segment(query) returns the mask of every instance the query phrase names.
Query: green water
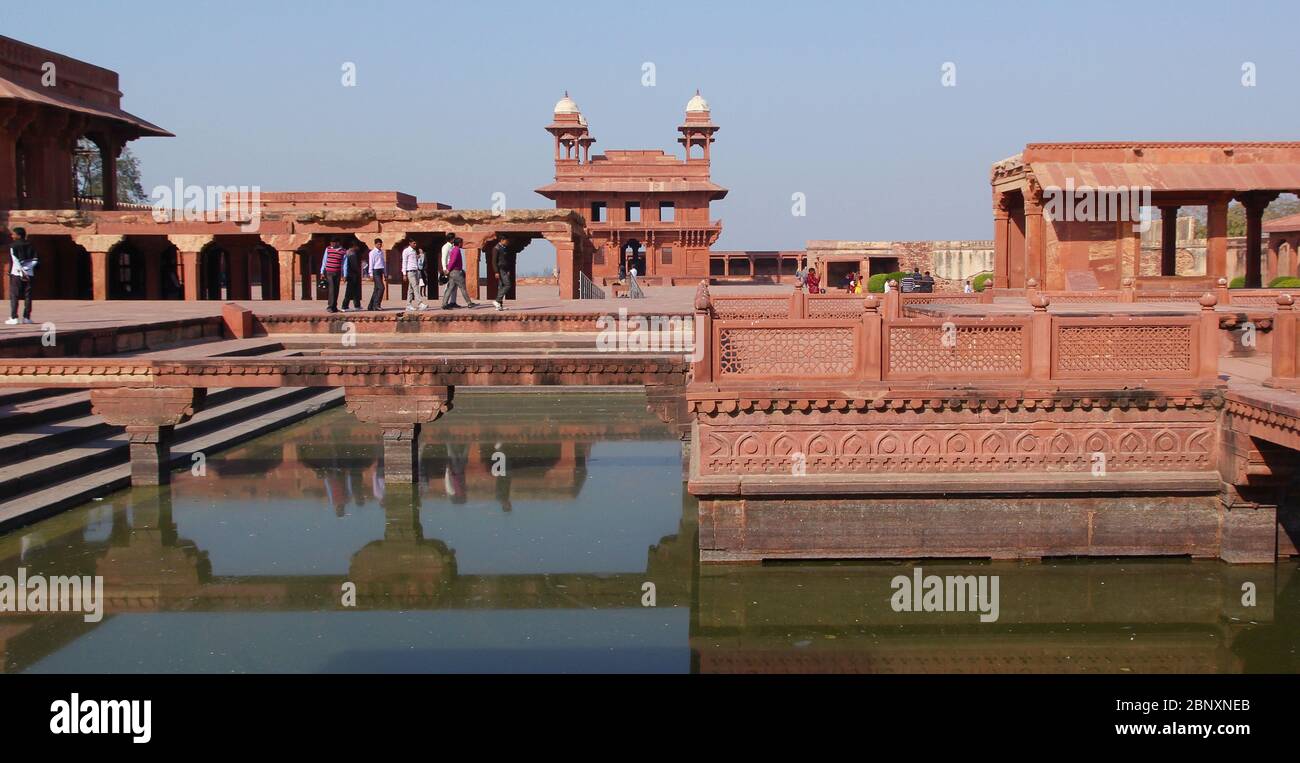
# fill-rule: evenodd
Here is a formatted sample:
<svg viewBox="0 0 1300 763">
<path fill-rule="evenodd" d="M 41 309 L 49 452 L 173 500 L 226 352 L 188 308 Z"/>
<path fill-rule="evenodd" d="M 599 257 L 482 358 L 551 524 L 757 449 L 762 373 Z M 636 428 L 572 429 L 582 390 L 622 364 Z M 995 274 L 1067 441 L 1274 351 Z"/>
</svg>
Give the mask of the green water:
<svg viewBox="0 0 1300 763">
<path fill-rule="evenodd" d="M 459 395 L 455 410 L 424 430 L 419 486 L 386 485 L 377 475 L 378 434 L 339 409 L 207 459 L 205 473 L 178 472 L 169 488 L 133 488 L 0 537 L 0 576 L 103 575 L 106 604 L 102 621 L 89 622 L 79 613 L 0 613 L 0 670 L 7 672 L 694 672 L 775 671 L 930 672 L 1298 672 L 1300 577 L 1296 562 L 1242 567 L 1185 560 L 1067 560 L 1036 563 L 922 562 L 923 574 L 997 576 L 997 620 L 982 623 L 977 611 L 896 612 L 894 578 L 912 575 L 912 564 L 838 563 L 718 566 L 697 564 L 695 502 L 683 491 L 680 444 L 634 394 Z"/>
</svg>

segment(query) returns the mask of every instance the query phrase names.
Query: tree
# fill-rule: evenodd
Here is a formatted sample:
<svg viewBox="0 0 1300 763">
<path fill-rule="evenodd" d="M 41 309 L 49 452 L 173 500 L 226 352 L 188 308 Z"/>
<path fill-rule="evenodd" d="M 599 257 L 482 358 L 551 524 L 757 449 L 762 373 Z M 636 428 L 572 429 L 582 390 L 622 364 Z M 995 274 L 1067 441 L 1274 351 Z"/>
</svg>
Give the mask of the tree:
<svg viewBox="0 0 1300 763">
<path fill-rule="evenodd" d="M 100 152 L 95 143 L 83 137 L 78 142 L 74 155 L 74 176 L 76 187 L 76 196 L 84 198 L 103 198 L 103 170 Z M 117 183 L 118 201 L 125 203 L 146 203 L 148 199 L 142 186 L 141 173 L 138 160 L 128 147 L 124 147 L 117 163 Z"/>
<path fill-rule="evenodd" d="M 1264 210 L 1263 219 L 1269 220 L 1300 213 L 1300 199 L 1287 193 L 1274 201 Z M 1246 233 L 1246 218 L 1244 206 L 1234 201 L 1229 204 L 1227 211 L 1227 236 L 1232 237 L 1244 237 Z M 1196 230 L 1195 234 L 1197 238 L 1206 238 L 1208 234 L 1205 207 L 1196 207 L 1191 210 L 1191 215 L 1197 218 Z"/>
</svg>

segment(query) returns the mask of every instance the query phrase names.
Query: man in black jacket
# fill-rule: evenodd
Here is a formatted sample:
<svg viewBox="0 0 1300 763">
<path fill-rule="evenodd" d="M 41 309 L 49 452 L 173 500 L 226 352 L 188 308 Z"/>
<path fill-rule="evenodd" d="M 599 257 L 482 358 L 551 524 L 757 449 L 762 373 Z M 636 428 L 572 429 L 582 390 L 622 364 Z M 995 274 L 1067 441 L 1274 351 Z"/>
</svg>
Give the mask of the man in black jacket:
<svg viewBox="0 0 1300 763">
<path fill-rule="evenodd" d="M 32 291 L 37 260 L 36 250 L 27 239 L 25 228 L 14 228 L 15 239 L 10 245 L 9 289 L 10 293 L 11 317 L 4 323 L 8 325 L 31 324 L 32 300 Z M 24 311 L 20 322 L 18 308 L 20 299 L 24 302 Z"/>
<path fill-rule="evenodd" d="M 506 239 L 501 238 L 493 249 L 493 261 L 497 274 L 497 287 L 495 304 L 498 311 L 504 310 L 504 301 L 513 284 L 512 259 Z"/>
</svg>

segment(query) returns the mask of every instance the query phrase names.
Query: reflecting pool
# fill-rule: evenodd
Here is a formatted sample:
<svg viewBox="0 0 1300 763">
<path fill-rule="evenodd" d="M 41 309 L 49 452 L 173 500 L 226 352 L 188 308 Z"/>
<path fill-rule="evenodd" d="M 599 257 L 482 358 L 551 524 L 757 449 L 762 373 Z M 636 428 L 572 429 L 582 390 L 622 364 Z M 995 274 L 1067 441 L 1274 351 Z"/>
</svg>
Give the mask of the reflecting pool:
<svg viewBox="0 0 1300 763">
<path fill-rule="evenodd" d="M 698 565 L 694 500 L 683 490 L 681 442 L 647 410 L 641 392 L 458 393 L 455 410 L 424 430 L 419 485 L 384 484 L 378 432 L 339 408 L 207 459 L 201 468 L 177 473 L 170 487 L 129 489 L 0 537 L 0 577 L 100 576 L 103 582 L 102 619 L 75 612 L 0 612 L 0 671 L 17 672 L 1223 672 L 1300 670 L 1300 576 L 1296 562 L 1246 566 L 1185 560 L 1065 560 L 1036 563 L 945 562 Z M 996 617 L 938 594 L 931 608 L 919 592 L 900 607 L 900 589 L 930 579 L 996 582 Z"/>
</svg>

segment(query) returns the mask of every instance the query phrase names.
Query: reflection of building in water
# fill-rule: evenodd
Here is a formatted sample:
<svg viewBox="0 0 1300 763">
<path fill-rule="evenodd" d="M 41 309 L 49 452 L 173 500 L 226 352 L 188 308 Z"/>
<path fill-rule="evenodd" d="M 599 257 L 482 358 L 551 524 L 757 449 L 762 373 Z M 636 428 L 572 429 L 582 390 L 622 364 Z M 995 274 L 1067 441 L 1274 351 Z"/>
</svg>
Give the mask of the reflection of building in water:
<svg viewBox="0 0 1300 763">
<path fill-rule="evenodd" d="M 420 454 L 420 472 L 424 498 L 444 496 L 453 502 L 493 502 L 505 509 L 518 499 L 554 500 L 578 497 L 586 480 L 586 463 L 595 441 L 662 440 L 665 432 L 662 424 L 644 415 L 644 399 L 636 394 L 603 398 L 606 413 L 554 419 L 554 396 L 538 394 L 539 400 L 506 416 L 493 417 L 482 415 L 444 418 L 427 430 Z M 382 498 L 382 447 L 374 429 L 341 412 L 329 412 L 312 421 L 312 439 L 297 439 L 296 427 L 260 438 L 253 444 L 235 449 L 207 463 L 208 472 L 219 477 L 258 475 L 256 480 L 198 480 L 187 484 L 186 491 L 223 500 L 264 500 L 267 495 L 306 497 L 329 505 L 341 517 L 351 508 L 374 503 Z M 459 408 L 490 407 L 481 400 L 494 395 L 465 395 Z M 504 479 L 493 473 L 492 467 L 498 451 L 507 466 Z M 328 432 L 328 438 L 317 437 L 316 432 Z"/>
<path fill-rule="evenodd" d="M 643 582 L 655 583 L 659 607 L 691 607 L 690 645 L 693 668 L 702 672 L 1174 672 L 1299 671 L 1295 641 L 1300 637 L 1300 567 L 1280 564 L 1262 576 L 1257 568 L 1185 561 L 1045 563 L 1030 565 L 927 562 L 923 568 L 933 574 L 997 574 L 1001 578 L 998 622 L 983 624 L 974 613 L 899 613 L 890 608 L 891 578 L 912 568 L 896 564 L 699 566 L 695 501 L 683 492 L 679 531 L 648 548 L 645 569 L 608 574 L 459 574 L 454 548 L 423 533 L 418 492 L 410 485 L 387 487 L 382 505 L 385 516 L 383 536 L 352 553 L 347 575 L 212 576 L 207 552 L 186 539 L 171 515 L 171 488 L 136 489 L 119 495 L 112 503 L 112 531 L 101 541 L 87 537 L 88 512 L 62 515 L 61 533 L 30 549 L 22 563 L 33 573 L 105 575 L 105 621 L 134 613 L 237 611 L 340 611 L 342 583 L 357 583 L 357 609 L 412 610 L 509 609 L 627 609 L 639 607 Z M 5 672 L 23 669 L 98 627 L 75 615 L 0 614 L 0 664 Z M 20 544 L 11 541 L 0 559 L 0 574 L 14 574 Z M 1242 583 L 1257 585 L 1256 606 L 1242 606 Z"/>
<path fill-rule="evenodd" d="M 86 513 L 62 515 L 61 520 L 77 517 L 83 522 L 34 550 L 23 563 L 32 574 L 97 574 L 105 576 L 104 621 L 88 624 L 80 614 L 0 614 L 0 672 L 18 672 L 115 617 L 136 613 L 236 611 L 320 611 L 345 609 L 340 594 L 345 581 L 357 584 L 356 610 L 463 609 L 620 609 L 640 606 L 643 582 L 653 580 L 657 587 L 659 607 L 688 606 L 697 567 L 696 503 L 684 493 L 679 531 L 648 548 L 646 569 L 610 574 L 554 574 L 462 575 L 457 572 L 455 552 L 441 540 L 425 537 L 419 518 L 421 499 L 412 484 L 388 486 L 382 504 L 385 515 L 384 534 L 352 554 L 347 575 L 245 576 L 213 577 L 207 553 L 180 535 L 171 513 L 171 486 L 135 489 L 118 495 L 113 504 L 113 531 L 104 541 L 90 542 L 84 536 Z M 16 554 L 0 558 L 0 574 L 14 574 L 19 562 Z"/>
</svg>

